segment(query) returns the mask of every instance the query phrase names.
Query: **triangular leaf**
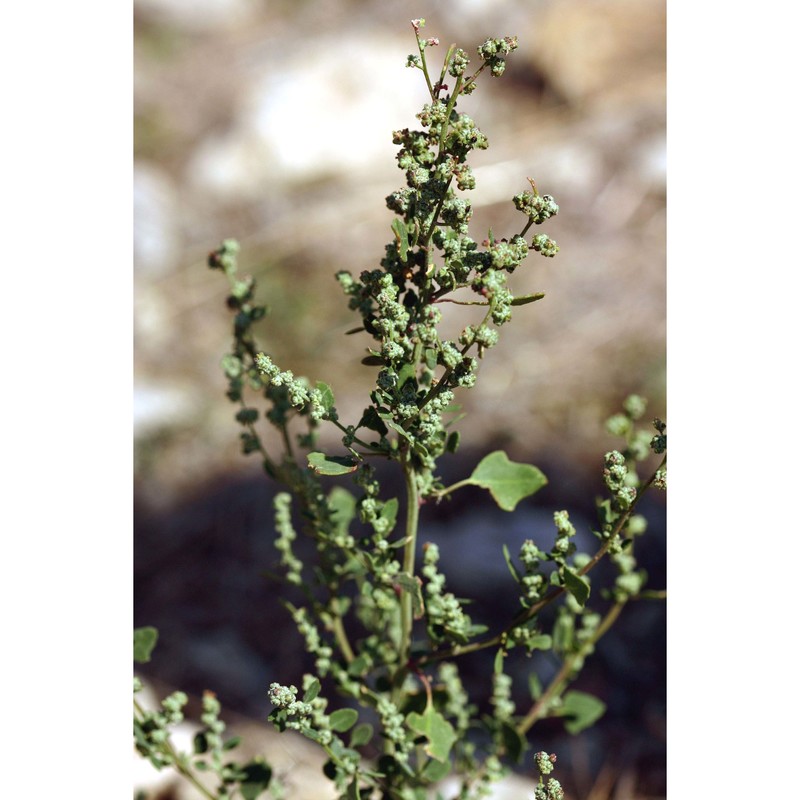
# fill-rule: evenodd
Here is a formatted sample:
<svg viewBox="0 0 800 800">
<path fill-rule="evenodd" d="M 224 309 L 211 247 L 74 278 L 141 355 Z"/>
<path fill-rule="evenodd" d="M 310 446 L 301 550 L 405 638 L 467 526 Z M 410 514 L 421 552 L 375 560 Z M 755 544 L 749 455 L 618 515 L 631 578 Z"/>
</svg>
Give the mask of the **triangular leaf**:
<svg viewBox="0 0 800 800">
<path fill-rule="evenodd" d="M 587 580 L 567 567 L 565 567 L 563 573 L 564 585 L 567 590 L 581 606 L 585 606 L 590 593 L 590 585 Z"/>
<path fill-rule="evenodd" d="M 559 710 L 559 715 L 568 718 L 564 726 L 570 734 L 576 734 L 592 725 L 602 716 L 606 709 L 606 704 L 598 698 L 583 692 L 572 690 L 564 694 L 562 706 Z"/>
<path fill-rule="evenodd" d="M 411 730 L 424 737 L 428 740 L 428 744 L 424 746 L 424 750 L 430 757 L 442 762 L 447 761 L 451 749 L 457 738 L 452 725 L 437 711 L 432 707 L 428 707 L 423 715 L 413 712 L 407 716 L 406 720 Z"/>
<path fill-rule="evenodd" d="M 141 663 L 146 663 L 150 661 L 152 651 L 156 644 L 158 637 L 158 632 L 156 628 L 149 626 L 134 629 L 134 644 L 133 648 L 135 661 Z"/>
<path fill-rule="evenodd" d="M 308 466 L 318 474 L 332 476 L 342 475 L 354 472 L 358 467 L 357 462 L 351 457 L 331 457 L 319 452 L 309 453 L 308 458 Z"/>
<path fill-rule="evenodd" d="M 324 410 L 329 412 L 334 405 L 335 401 L 333 392 L 329 385 L 322 382 L 317 382 L 316 387 L 321 393 L 321 400 Z"/>
<path fill-rule="evenodd" d="M 483 458 L 466 482 L 489 490 L 500 508 L 507 511 L 513 511 L 519 501 L 533 494 L 547 484 L 547 479 L 537 467 L 510 461 L 504 451 L 496 451 Z"/>
</svg>

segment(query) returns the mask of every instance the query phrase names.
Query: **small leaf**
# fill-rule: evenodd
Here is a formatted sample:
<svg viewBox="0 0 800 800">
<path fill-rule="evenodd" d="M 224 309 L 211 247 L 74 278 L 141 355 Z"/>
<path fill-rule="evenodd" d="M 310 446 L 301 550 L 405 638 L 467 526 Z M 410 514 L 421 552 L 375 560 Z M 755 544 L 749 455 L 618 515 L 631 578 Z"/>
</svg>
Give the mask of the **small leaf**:
<svg viewBox="0 0 800 800">
<path fill-rule="evenodd" d="M 423 736 L 428 740 L 428 744 L 424 746 L 424 750 L 430 757 L 442 762 L 447 761 L 451 749 L 457 738 L 452 725 L 437 711 L 432 707 L 428 707 L 423 715 L 413 712 L 405 718 L 411 730 Z"/>
<path fill-rule="evenodd" d="M 520 735 L 512 724 L 504 722 L 501 727 L 501 733 L 507 754 L 511 759 L 517 763 L 521 762 L 523 754 L 527 748 L 527 742 L 524 736 Z"/>
<path fill-rule="evenodd" d="M 433 783 L 437 782 L 445 778 L 449 773 L 452 766 L 449 759 L 442 762 L 431 758 L 425 766 L 422 772 L 423 776 L 429 781 Z"/>
<path fill-rule="evenodd" d="M 569 568 L 565 567 L 563 573 L 564 585 L 567 590 L 581 606 L 585 606 L 590 593 L 590 584 L 585 579 Z"/>
<path fill-rule="evenodd" d="M 393 582 L 403 591 L 411 594 L 414 619 L 420 619 L 424 613 L 424 606 L 421 589 L 421 578 L 402 572 L 393 577 Z"/>
<path fill-rule="evenodd" d="M 149 626 L 134 629 L 134 635 L 133 656 L 135 661 L 141 663 L 146 663 L 150 661 L 152 651 L 157 643 L 158 636 L 158 632 L 156 628 Z"/>
<path fill-rule="evenodd" d="M 365 427 L 383 436 L 387 435 L 388 429 L 373 406 L 369 406 L 365 411 L 357 427 Z"/>
<path fill-rule="evenodd" d="M 391 498 L 385 502 L 385 503 L 379 514 L 380 518 L 387 521 L 389 525 L 387 530 L 387 534 L 393 530 L 395 526 L 399 507 L 399 503 L 397 498 Z"/>
<path fill-rule="evenodd" d="M 503 673 L 503 668 L 504 660 L 506 653 L 501 647 L 497 652 L 494 661 L 494 674 L 499 675 Z"/>
<path fill-rule="evenodd" d="M 318 452 L 308 454 L 308 466 L 318 474 L 332 476 L 342 475 L 354 472 L 358 467 L 357 462 L 351 457 L 330 457 Z"/>
<path fill-rule="evenodd" d="M 318 696 L 321 689 L 321 685 L 318 679 L 314 678 L 309 684 L 303 695 L 303 703 L 311 703 Z"/>
<path fill-rule="evenodd" d="M 532 637 L 526 641 L 527 648 L 531 650 L 548 650 L 552 649 L 553 644 L 551 635 L 542 634 Z"/>
<path fill-rule="evenodd" d="M 453 454 L 457 451 L 460 441 L 460 434 L 457 430 L 449 434 L 446 441 L 445 448 L 446 451 Z"/>
<path fill-rule="evenodd" d="M 505 560 L 508 568 L 510 572 L 516 583 L 520 584 L 521 578 L 519 573 L 513 563 L 507 545 L 504 544 L 502 549 Z"/>
<path fill-rule="evenodd" d="M 538 292 L 533 294 L 515 297 L 513 299 L 511 302 L 511 306 L 518 306 L 528 304 L 544 298 L 545 295 L 544 292 Z"/>
<path fill-rule="evenodd" d="M 335 486 L 328 495 L 328 504 L 331 510 L 332 519 L 340 532 L 346 533 L 356 513 L 356 499 L 349 491 L 339 486 Z"/>
<path fill-rule="evenodd" d="M 209 748 L 207 737 L 205 732 L 200 731 L 193 738 L 193 753 L 196 755 L 200 755 L 206 753 Z"/>
<path fill-rule="evenodd" d="M 322 382 L 317 382 L 316 387 L 320 392 L 322 405 L 326 412 L 331 410 L 334 405 L 335 401 L 333 392 L 329 385 Z"/>
<path fill-rule="evenodd" d="M 350 708 L 344 708 L 334 711 L 330 716 L 330 720 L 331 728 L 337 732 L 343 732 L 349 730 L 358 721 L 358 712 Z"/>
<path fill-rule="evenodd" d="M 392 221 L 391 227 L 397 241 L 399 258 L 402 264 L 406 264 L 408 247 L 408 230 L 405 222 L 402 219 L 396 218 Z"/>
<path fill-rule="evenodd" d="M 359 790 L 357 777 L 354 777 L 351 782 L 348 786 L 346 796 L 347 800 L 361 800 L 361 796 Z"/>
<path fill-rule="evenodd" d="M 538 676 L 535 672 L 531 672 L 528 677 L 528 684 L 530 693 L 533 700 L 538 700 L 542 694 L 542 687 L 541 682 Z"/>
<path fill-rule="evenodd" d="M 598 698 L 583 692 L 572 690 L 564 694 L 562 706 L 559 710 L 559 715 L 569 718 L 565 723 L 565 727 L 570 734 L 576 734 L 592 725 L 602 716 L 606 709 L 606 704 Z"/>
<path fill-rule="evenodd" d="M 241 780 L 240 787 L 240 791 L 244 800 L 256 800 L 264 792 L 268 789 L 272 775 L 272 769 L 260 758 L 256 758 L 241 769 L 245 776 Z"/>
<path fill-rule="evenodd" d="M 519 501 L 533 494 L 547 484 L 547 479 L 537 467 L 510 461 L 504 451 L 495 451 L 483 459 L 466 482 L 489 490 L 500 508 L 507 511 L 513 511 Z"/>
<path fill-rule="evenodd" d="M 372 725 L 368 723 L 362 723 L 355 727 L 350 738 L 350 746 L 354 748 L 363 746 L 369 743 L 372 738 L 374 730 Z"/>
<path fill-rule="evenodd" d="M 380 356 L 370 355 L 363 358 L 360 363 L 363 365 L 372 366 L 385 366 L 386 362 L 384 358 Z"/>
</svg>

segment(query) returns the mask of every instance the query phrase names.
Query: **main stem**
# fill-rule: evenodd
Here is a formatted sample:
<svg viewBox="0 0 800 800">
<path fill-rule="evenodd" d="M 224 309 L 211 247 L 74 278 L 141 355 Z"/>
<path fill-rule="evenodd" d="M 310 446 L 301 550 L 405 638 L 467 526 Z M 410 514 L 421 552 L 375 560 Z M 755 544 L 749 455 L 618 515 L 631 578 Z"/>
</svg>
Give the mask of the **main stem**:
<svg viewBox="0 0 800 800">
<path fill-rule="evenodd" d="M 406 452 L 402 465 L 405 479 L 407 504 L 403 572 L 413 577 L 415 573 L 415 564 L 416 546 L 419 517 L 419 495 L 416 477 L 416 472 L 411 462 L 410 453 Z M 410 655 L 411 639 L 413 623 L 413 607 L 411 591 L 403 590 L 401 601 L 401 623 L 400 670 L 405 669 Z"/>
</svg>

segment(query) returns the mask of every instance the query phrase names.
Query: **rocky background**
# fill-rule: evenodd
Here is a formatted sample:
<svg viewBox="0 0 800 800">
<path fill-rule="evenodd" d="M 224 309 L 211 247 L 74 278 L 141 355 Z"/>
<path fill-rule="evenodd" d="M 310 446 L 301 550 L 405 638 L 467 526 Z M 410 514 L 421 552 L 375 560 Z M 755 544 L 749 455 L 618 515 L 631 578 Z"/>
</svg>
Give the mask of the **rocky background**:
<svg viewBox="0 0 800 800">
<path fill-rule="evenodd" d="M 560 215 L 543 227 L 562 247 L 555 260 L 531 255 L 511 281 L 515 293 L 546 291 L 545 300 L 519 309 L 483 365 L 477 387 L 462 394 L 464 451 L 445 468 L 453 478 L 467 473 L 481 455 L 498 446 L 543 468 L 552 483 L 511 521 L 480 501 L 468 509 L 451 504 L 426 522 L 425 539 L 457 542 L 459 559 L 448 565 L 453 587 L 501 605 L 507 583 L 500 547 L 552 529 L 551 511 L 562 506 L 589 528 L 603 453 L 614 445 L 601 424 L 633 390 L 649 398 L 651 415 L 665 416 L 665 5 L 663 0 L 459 0 L 395 3 L 300 0 L 136 0 L 135 9 L 135 258 L 136 625 L 157 625 L 163 637 L 145 677 L 192 691 L 214 688 L 226 708 L 262 722 L 268 710 L 266 687 L 270 680 L 289 682 L 303 669 L 303 656 L 262 574 L 272 564 L 270 486 L 238 450 L 238 431 L 218 363 L 231 337 L 224 278 L 205 267 L 206 254 L 224 237 L 241 241 L 241 270 L 254 274 L 271 311 L 259 340 L 283 367 L 333 385 L 342 418 L 360 414 L 373 372 L 359 365 L 366 341 L 343 335 L 354 323 L 333 275 L 340 268 L 356 272 L 377 265 L 392 234 L 384 197 L 402 184 L 390 131 L 411 125 L 425 98 L 419 72 L 405 69 L 405 56 L 415 50 L 410 18 L 427 18 L 426 32 L 471 51 L 488 36 L 515 34 L 521 43 L 501 80 L 487 79 L 462 105 L 489 138 L 490 148 L 475 155 L 473 237 L 511 234 L 520 227 L 510 199 L 533 179 L 562 206 Z M 542 725 L 542 747 L 556 751 L 571 798 L 652 798 L 665 796 L 664 608 L 641 604 L 600 647 L 578 685 L 610 703 L 604 722 L 576 738 Z M 653 588 L 665 586 L 664 502 L 660 496 L 648 504 L 653 530 L 647 562 Z M 464 326 L 456 313 L 448 324 Z"/>
</svg>

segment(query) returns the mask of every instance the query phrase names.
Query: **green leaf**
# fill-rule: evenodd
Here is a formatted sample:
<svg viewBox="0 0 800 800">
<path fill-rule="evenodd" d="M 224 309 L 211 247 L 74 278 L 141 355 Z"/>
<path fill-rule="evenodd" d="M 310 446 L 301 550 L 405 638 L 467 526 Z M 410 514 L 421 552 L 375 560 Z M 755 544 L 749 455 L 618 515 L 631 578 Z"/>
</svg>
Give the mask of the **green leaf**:
<svg viewBox="0 0 800 800">
<path fill-rule="evenodd" d="M 493 670 L 495 675 L 499 675 L 503 673 L 504 659 L 506 654 L 501 647 L 497 652 L 494 661 L 494 666 Z"/>
<path fill-rule="evenodd" d="M 405 222 L 402 219 L 396 218 L 392 221 L 391 227 L 397 241 L 399 258 L 402 264 L 406 264 L 408 247 L 408 230 Z"/>
<path fill-rule="evenodd" d="M 585 606 L 590 593 L 590 583 L 577 573 L 565 566 L 563 573 L 564 585 L 567 590 L 581 606 Z"/>
<path fill-rule="evenodd" d="M 412 711 L 406 718 L 406 722 L 411 730 L 427 739 L 428 744 L 424 746 L 424 750 L 430 757 L 442 762 L 447 761 L 451 749 L 457 738 L 452 725 L 437 711 L 432 707 L 428 707 L 423 715 Z"/>
<path fill-rule="evenodd" d="M 531 650 L 548 650 L 552 649 L 553 644 L 551 635 L 541 634 L 530 638 L 526 643 L 526 646 Z"/>
<path fill-rule="evenodd" d="M 351 782 L 348 786 L 346 796 L 347 800 L 361 800 L 361 796 L 359 790 L 357 777 L 354 777 Z"/>
<path fill-rule="evenodd" d="M 158 632 L 156 628 L 149 626 L 134 629 L 134 642 L 133 649 L 135 662 L 146 663 L 150 661 L 152 651 L 157 643 L 158 636 Z"/>
<path fill-rule="evenodd" d="M 371 741 L 374 731 L 373 726 L 368 723 L 362 723 L 355 727 L 350 738 L 350 746 L 354 748 L 363 746 L 367 744 Z"/>
<path fill-rule="evenodd" d="M 358 466 L 357 462 L 351 457 L 330 457 L 318 452 L 308 454 L 308 466 L 318 474 L 332 476 L 342 475 L 354 472 Z"/>
<path fill-rule="evenodd" d="M 564 694 L 562 706 L 559 710 L 559 715 L 569 719 L 565 722 L 565 727 L 570 734 L 576 734 L 592 725 L 602 716 L 606 709 L 606 704 L 598 698 L 583 692 L 572 690 Z"/>
<path fill-rule="evenodd" d="M 332 519 L 340 532 L 346 532 L 356 513 L 356 499 L 349 491 L 339 486 L 335 486 L 328 495 L 328 504 L 332 513 Z"/>
<path fill-rule="evenodd" d="M 528 304 L 544 298 L 545 295 L 544 292 L 538 292 L 533 294 L 521 296 L 514 297 L 510 304 L 513 306 L 518 306 Z"/>
<path fill-rule="evenodd" d="M 535 672 L 530 672 L 528 678 L 528 685 L 531 696 L 533 700 L 538 700 L 542 694 L 542 687 L 541 682 L 538 676 Z"/>
<path fill-rule="evenodd" d="M 268 789 L 272 775 L 272 769 L 260 758 L 256 758 L 241 769 L 245 775 L 240 784 L 240 790 L 243 800 L 256 800 L 264 792 Z"/>
<path fill-rule="evenodd" d="M 507 754 L 511 759 L 517 763 L 521 763 L 522 757 L 527 747 L 527 742 L 524 736 L 521 736 L 513 725 L 507 722 L 503 722 L 501 726 L 501 733 Z"/>
<path fill-rule="evenodd" d="M 449 759 L 443 762 L 441 762 L 435 759 L 431 759 L 425 766 L 422 772 L 425 779 L 433 783 L 437 782 L 445 778 L 449 773 L 451 769 L 451 765 Z"/>
<path fill-rule="evenodd" d="M 520 575 L 513 563 L 507 545 L 504 544 L 502 549 L 505 560 L 508 568 L 510 572 L 516 583 L 520 583 L 521 579 Z"/>
<path fill-rule="evenodd" d="M 533 494 L 547 484 L 547 479 L 537 467 L 510 461 L 504 451 L 495 451 L 483 459 L 466 482 L 489 490 L 500 508 L 507 511 L 513 511 L 519 501 Z"/>
<path fill-rule="evenodd" d="M 358 712 L 350 708 L 344 708 L 334 711 L 330 716 L 331 728 L 337 732 L 343 732 L 348 730 L 358 721 Z"/>
<path fill-rule="evenodd" d="M 357 427 L 365 427 L 376 432 L 382 436 L 384 436 L 388 433 L 388 429 L 373 406 L 369 406 L 365 411 Z"/>
<path fill-rule="evenodd" d="M 388 532 L 392 531 L 396 523 L 399 506 L 399 502 L 397 498 L 391 498 L 386 501 L 380 512 L 380 518 L 386 520 L 389 524 Z"/>
<path fill-rule="evenodd" d="M 402 572 L 393 577 L 393 582 L 402 589 L 402 591 L 410 593 L 412 600 L 412 606 L 414 619 L 420 619 L 424 613 L 424 604 L 421 589 L 421 579 L 412 575 Z"/>
<path fill-rule="evenodd" d="M 333 408 L 335 401 L 333 392 L 329 385 L 328 385 L 323 382 L 316 382 L 316 388 L 321 392 L 321 401 L 325 411 L 329 411 Z"/>
<path fill-rule="evenodd" d="M 321 689 L 321 685 L 318 679 L 314 678 L 309 684 L 303 695 L 303 703 L 311 703 L 318 696 Z"/>
</svg>

